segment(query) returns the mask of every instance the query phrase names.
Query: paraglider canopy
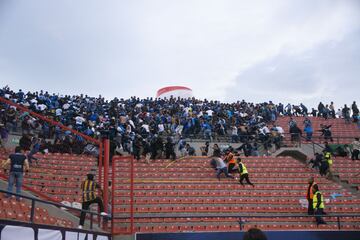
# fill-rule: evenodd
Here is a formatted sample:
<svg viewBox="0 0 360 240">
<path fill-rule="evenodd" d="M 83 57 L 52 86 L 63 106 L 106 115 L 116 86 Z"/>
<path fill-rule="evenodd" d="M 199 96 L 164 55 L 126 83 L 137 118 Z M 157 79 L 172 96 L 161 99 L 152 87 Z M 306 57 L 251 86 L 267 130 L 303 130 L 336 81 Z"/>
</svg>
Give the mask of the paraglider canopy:
<svg viewBox="0 0 360 240">
<path fill-rule="evenodd" d="M 156 97 L 159 98 L 170 98 L 171 96 L 175 98 L 179 98 L 177 97 L 184 98 L 189 98 L 193 97 L 192 90 L 190 88 L 182 86 L 167 86 L 169 87 L 165 87 L 158 90 L 157 93 Z"/>
</svg>

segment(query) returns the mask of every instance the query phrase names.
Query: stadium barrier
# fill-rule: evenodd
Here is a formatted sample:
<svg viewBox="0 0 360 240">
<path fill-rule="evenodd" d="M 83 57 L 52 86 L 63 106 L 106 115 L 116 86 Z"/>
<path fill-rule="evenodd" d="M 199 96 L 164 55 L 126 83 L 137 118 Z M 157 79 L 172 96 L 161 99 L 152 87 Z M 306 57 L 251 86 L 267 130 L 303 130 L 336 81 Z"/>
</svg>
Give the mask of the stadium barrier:
<svg viewBox="0 0 360 240">
<path fill-rule="evenodd" d="M 35 215 L 36 203 L 37 202 L 42 203 L 48 205 L 52 205 L 59 208 L 64 208 L 68 210 L 77 212 L 82 213 L 80 212 L 85 212 L 90 215 L 90 228 L 92 231 L 93 227 L 93 220 L 94 216 L 99 216 L 100 218 L 100 214 L 98 212 L 94 212 L 86 210 L 75 208 L 61 204 L 44 200 L 34 198 L 34 197 L 27 196 L 6 191 L 7 190 L 0 189 L 0 193 L 7 194 L 29 200 L 31 201 L 30 216 L 30 220 L 28 221 L 32 224 L 34 224 Z M 99 220 L 98 225 L 100 227 L 101 227 L 100 222 Z"/>
<path fill-rule="evenodd" d="M 4 220 L 0 219 L 0 240 L 11 240 L 15 239 L 22 240 L 112 240 L 112 236 L 109 234 L 101 232 L 91 231 L 76 229 L 53 226 L 21 222 L 8 220 Z"/>
</svg>

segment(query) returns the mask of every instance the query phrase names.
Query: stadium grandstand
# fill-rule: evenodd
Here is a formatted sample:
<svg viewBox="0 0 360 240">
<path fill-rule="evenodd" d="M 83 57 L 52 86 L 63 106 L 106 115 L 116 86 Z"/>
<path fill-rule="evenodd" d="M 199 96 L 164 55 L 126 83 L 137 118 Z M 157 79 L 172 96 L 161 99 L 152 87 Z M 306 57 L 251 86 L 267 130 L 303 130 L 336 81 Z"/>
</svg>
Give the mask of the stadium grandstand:
<svg viewBox="0 0 360 240">
<path fill-rule="evenodd" d="M 268 102 L 262 103 L 251 103 L 243 100 L 232 103 L 178 97 L 114 99 L 109 101 L 101 97 L 58 95 L 46 91 L 30 92 L 3 87 L 0 91 L 0 128 L 1 140 L 0 205 L 1 239 L 55 239 L 242 239 L 244 233 L 260 228 L 270 239 L 360 239 L 360 178 L 359 143 L 360 131 L 359 110 L 355 101 L 337 110 L 331 105 L 320 103 L 310 111 L 308 106 Z M 10 177 L 14 172 L 13 160 L 15 154 L 25 156 L 29 166 L 21 167 L 21 176 L 15 175 L 16 181 Z M 22 191 L 13 191 L 8 187 L 10 178 L 15 188 L 22 187 Z M 84 207 L 90 200 L 100 205 L 92 204 L 89 209 Z M 85 224 L 79 219 L 86 215 Z"/>
</svg>

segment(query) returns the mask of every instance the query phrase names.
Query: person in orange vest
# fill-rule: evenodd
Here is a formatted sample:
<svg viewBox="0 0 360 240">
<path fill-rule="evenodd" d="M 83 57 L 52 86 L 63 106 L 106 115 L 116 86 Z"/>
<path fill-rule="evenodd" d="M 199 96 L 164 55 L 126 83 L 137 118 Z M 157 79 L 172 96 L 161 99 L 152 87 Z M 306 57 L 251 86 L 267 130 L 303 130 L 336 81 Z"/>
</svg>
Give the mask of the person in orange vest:
<svg viewBox="0 0 360 240">
<path fill-rule="evenodd" d="M 225 162 L 226 160 L 228 167 L 228 172 L 231 173 L 237 171 L 236 167 L 235 170 L 234 167 L 236 166 L 236 162 L 235 159 L 234 154 L 230 151 L 226 157 L 226 158 Z"/>
<path fill-rule="evenodd" d="M 312 215 L 314 214 L 313 203 L 313 198 L 314 194 L 313 193 L 313 189 L 314 185 L 316 185 L 318 184 L 314 182 L 314 178 L 312 177 L 310 177 L 308 183 L 308 187 L 306 196 L 308 203 L 308 215 Z"/>
</svg>

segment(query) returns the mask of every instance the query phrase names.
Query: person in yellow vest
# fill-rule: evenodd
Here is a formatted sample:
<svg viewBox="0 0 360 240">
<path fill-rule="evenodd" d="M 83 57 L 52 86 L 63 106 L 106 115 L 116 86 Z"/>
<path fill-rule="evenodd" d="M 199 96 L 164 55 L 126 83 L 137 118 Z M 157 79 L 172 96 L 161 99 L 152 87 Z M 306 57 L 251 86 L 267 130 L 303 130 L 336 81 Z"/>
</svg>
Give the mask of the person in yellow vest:
<svg viewBox="0 0 360 240">
<path fill-rule="evenodd" d="M 331 177 L 332 169 L 333 162 L 332 157 L 332 156 L 331 152 L 325 151 L 324 153 L 324 157 L 325 161 L 327 161 L 329 167 L 326 175 L 327 177 Z"/>
<path fill-rule="evenodd" d="M 313 190 L 313 186 L 317 184 L 314 182 L 314 178 L 312 177 L 309 179 L 307 192 L 306 196 L 308 203 L 308 215 L 312 215 L 314 214 L 313 201 L 313 197 L 314 195 Z"/>
<path fill-rule="evenodd" d="M 247 169 L 244 163 L 243 164 L 241 158 L 237 158 L 238 167 L 239 175 L 240 173 L 240 178 L 239 183 L 244 186 L 243 181 L 245 179 L 247 183 L 254 187 L 254 183 L 253 185 L 249 179 L 249 177 Z"/>
<path fill-rule="evenodd" d="M 312 190 L 314 195 L 313 196 L 313 206 L 315 217 L 317 224 L 318 225 L 322 224 L 326 224 L 326 223 L 320 215 L 324 215 L 324 206 L 325 208 L 324 202 L 324 198 L 323 194 L 319 191 L 318 185 L 314 185 Z"/>
<path fill-rule="evenodd" d="M 97 203 L 100 209 L 100 215 L 103 216 L 107 216 L 108 214 L 104 212 L 104 205 L 102 200 L 100 197 L 96 196 L 96 193 L 97 189 L 100 189 L 100 185 L 94 181 L 94 175 L 90 173 L 88 175 L 87 173 L 87 178 L 81 185 L 83 202 L 82 200 L 82 210 L 89 210 L 90 205 L 94 203 Z M 82 230 L 85 221 L 86 213 L 87 212 L 81 212 L 80 218 L 80 222 L 78 228 Z"/>
</svg>

